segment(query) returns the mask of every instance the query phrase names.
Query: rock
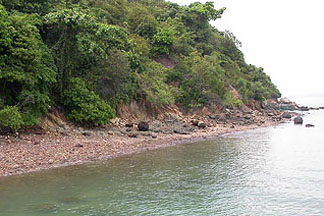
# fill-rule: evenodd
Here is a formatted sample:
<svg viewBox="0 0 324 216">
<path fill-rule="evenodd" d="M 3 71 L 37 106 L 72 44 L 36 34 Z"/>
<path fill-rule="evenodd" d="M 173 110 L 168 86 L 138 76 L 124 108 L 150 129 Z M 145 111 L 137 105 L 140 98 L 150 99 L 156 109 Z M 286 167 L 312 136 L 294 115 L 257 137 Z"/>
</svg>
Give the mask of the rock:
<svg viewBox="0 0 324 216">
<path fill-rule="evenodd" d="M 127 132 L 129 132 L 133 130 L 131 128 L 127 128 L 126 131 Z"/>
<path fill-rule="evenodd" d="M 282 99 L 281 97 L 280 102 L 284 104 L 289 104 L 293 102 L 291 101 L 286 97 L 283 98 Z"/>
<path fill-rule="evenodd" d="M 181 130 L 176 129 L 175 128 L 174 133 L 184 135 L 186 135 L 191 134 L 187 131 Z"/>
<path fill-rule="evenodd" d="M 156 139 L 157 137 L 157 135 L 152 135 L 152 138 Z"/>
<path fill-rule="evenodd" d="M 315 125 L 311 124 L 307 124 L 304 126 L 308 128 L 311 127 L 315 127 Z"/>
<path fill-rule="evenodd" d="M 288 99 L 287 98 L 283 98 L 279 100 L 281 101 L 277 101 L 276 99 L 269 99 L 265 101 L 262 105 L 262 106 L 264 109 L 273 110 L 271 109 L 280 110 L 296 110 L 298 109 L 298 105 L 294 102 L 292 102 Z"/>
<path fill-rule="evenodd" d="M 206 128 L 206 124 L 202 121 L 199 121 L 197 127 L 198 125 L 198 128 L 202 129 Z"/>
<path fill-rule="evenodd" d="M 86 131 L 82 133 L 82 135 L 87 136 L 91 136 L 91 133 L 87 131 Z"/>
<path fill-rule="evenodd" d="M 108 135 L 114 135 L 114 132 L 112 131 L 108 131 Z"/>
<path fill-rule="evenodd" d="M 192 125 L 197 126 L 198 126 L 199 122 L 198 120 L 194 119 L 191 121 Z"/>
<path fill-rule="evenodd" d="M 140 122 L 138 125 L 139 132 L 140 131 L 148 131 L 149 129 L 149 124 L 146 122 Z"/>
<path fill-rule="evenodd" d="M 130 134 L 128 134 L 128 137 L 135 138 L 139 137 L 138 136 L 138 134 L 134 133 Z"/>
<path fill-rule="evenodd" d="M 311 109 L 307 108 L 309 107 L 304 106 L 300 107 L 300 110 L 303 111 L 309 111 Z"/>
<path fill-rule="evenodd" d="M 294 121 L 295 124 L 303 124 L 303 120 L 302 117 L 299 116 L 295 118 Z"/>
<path fill-rule="evenodd" d="M 291 114 L 288 112 L 284 112 L 282 115 L 283 118 L 290 119 L 292 118 Z"/>
<path fill-rule="evenodd" d="M 132 128 L 133 127 L 133 123 L 127 123 L 126 122 L 125 127 Z"/>
<path fill-rule="evenodd" d="M 209 115 L 208 117 L 213 120 L 216 120 L 217 118 L 217 116 L 213 116 Z"/>
<path fill-rule="evenodd" d="M 83 147 L 83 145 L 82 144 L 79 144 L 75 145 L 75 147 Z"/>
</svg>

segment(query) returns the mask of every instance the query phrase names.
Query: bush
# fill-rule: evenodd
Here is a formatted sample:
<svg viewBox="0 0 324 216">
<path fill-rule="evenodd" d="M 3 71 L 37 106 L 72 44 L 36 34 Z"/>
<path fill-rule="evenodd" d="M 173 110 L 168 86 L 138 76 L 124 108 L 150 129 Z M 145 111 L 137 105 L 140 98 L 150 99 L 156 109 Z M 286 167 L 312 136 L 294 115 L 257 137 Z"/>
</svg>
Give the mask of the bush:
<svg viewBox="0 0 324 216">
<path fill-rule="evenodd" d="M 115 117 L 116 114 L 114 109 L 112 109 L 110 105 L 102 99 L 96 94 L 88 89 L 85 82 L 80 78 L 73 78 L 70 80 L 70 84 L 67 90 L 64 91 L 64 104 L 67 110 L 67 116 L 69 119 L 79 123 L 85 123 L 91 126 L 97 126 L 106 124 L 110 123 L 110 120 Z"/>
<path fill-rule="evenodd" d="M 141 74 L 138 75 L 139 81 L 139 85 L 145 96 L 151 104 L 155 105 L 159 107 L 169 104 L 175 103 L 174 102 L 173 89 L 165 83 L 167 78 L 167 69 L 158 63 L 154 62 L 150 62 L 146 67 L 146 71 Z"/>
<path fill-rule="evenodd" d="M 241 100 L 235 97 L 235 95 L 231 92 L 227 92 L 229 93 L 226 93 L 222 101 L 222 105 L 227 107 L 231 108 L 240 107 L 238 108 L 242 107 L 242 103 L 243 104 Z"/>
<path fill-rule="evenodd" d="M 1 110 L 0 111 L 0 127 L 4 129 L 9 129 L 13 131 L 18 131 L 21 127 L 23 125 L 23 121 L 22 116 L 17 107 L 15 106 L 7 106 Z"/>
<path fill-rule="evenodd" d="M 153 36 L 152 40 L 153 50 L 153 55 L 160 55 L 158 54 L 164 55 L 168 55 L 169 53 L 169 49 L 173 44 L 175 40 L 174 31 L 169 28 L 162 28 Z"/>
</svg>

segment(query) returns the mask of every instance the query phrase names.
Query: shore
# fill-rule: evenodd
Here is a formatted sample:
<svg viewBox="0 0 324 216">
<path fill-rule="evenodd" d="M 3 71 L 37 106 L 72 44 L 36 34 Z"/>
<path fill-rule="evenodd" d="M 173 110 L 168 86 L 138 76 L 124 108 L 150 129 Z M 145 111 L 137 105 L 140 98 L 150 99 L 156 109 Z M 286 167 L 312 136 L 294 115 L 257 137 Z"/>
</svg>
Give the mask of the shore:
<svg viewBox="0 0 324 216">
<path fill-rule="evenodd" d="M 156 149 L 179 144 L 188 143 L 211 139 L 224 134 L 264 127 L 274 126 L 284 121 L 281 117 L 281 113 L 277 112 L 257 113 L 249 112 L 251 113 L 240 113 L 221 118 L 221 116 L 211 117 L 212 116 L 204 117 L 205 128 L 199 128 L 194 126 L 189 122 L 190 118 L 182 120 L 165 123 L 159 121 L 160 126 L 155 126 L 153 121 L 151 130 L 147 132 L 139 132 L 136 127 L 128 128 L 115 127 L 107 129 L 80 131 L 72 130 L 68 132 L 63 132 L 29 133 L 21 134 L 17 137 L 11 136 L 0 136 L 0 177 L 30 172 L 52 168 L 85 163 L 95 161 L 103 160 L 129 154 Z M 165 131 L 170 128 L 172 129 L 168 132 Z"/>
</svg>

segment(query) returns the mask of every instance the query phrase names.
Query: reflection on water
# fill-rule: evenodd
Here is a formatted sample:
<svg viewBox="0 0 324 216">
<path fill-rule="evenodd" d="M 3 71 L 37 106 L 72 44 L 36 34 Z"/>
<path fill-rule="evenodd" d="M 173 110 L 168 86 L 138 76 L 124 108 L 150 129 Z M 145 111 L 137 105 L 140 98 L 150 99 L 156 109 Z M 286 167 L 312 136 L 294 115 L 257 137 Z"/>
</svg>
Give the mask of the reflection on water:
<svg viewBox="0 0 324 216">
<path fill-rule="evenodd" d="M 114 215 L 324 215 L 324 123 L 322 111 L 317 111 L 305 117 L 305 122 L 315 124 L 316 128 L 307 128 L 289 123 L 275 128 L 262 129 L 221 137 L 214 141 L 183 145 L 122 157 L 99 163 L 55 169 L 41 172 L 4 178 L 0 179 L 0 216 L 33 215 L 91 215 L 95 216 Z"/>
</svg>

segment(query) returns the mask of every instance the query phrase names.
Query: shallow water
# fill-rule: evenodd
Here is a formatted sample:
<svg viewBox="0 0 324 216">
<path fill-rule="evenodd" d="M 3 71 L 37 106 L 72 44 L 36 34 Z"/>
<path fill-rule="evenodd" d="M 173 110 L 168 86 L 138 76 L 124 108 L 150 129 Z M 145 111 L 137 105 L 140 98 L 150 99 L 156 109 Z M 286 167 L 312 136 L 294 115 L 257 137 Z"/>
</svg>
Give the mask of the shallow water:
<svg viewBox="0 0 324 216">
<path fill-rule="evenodd" d="M 62 168 L 22 175 L 0 178 L 0 216 L 70 215 L 99 216 L 112 215 L 244 215 L 324 215 L 324 111 L 315 111 L 304 117 L 305 123 L 315 124 L 316 128 L 307 128 L 289 123 L 273 128 L 261 129 L 224 136 L 212 141 L 183 145 L 117 158 L 103 162 Z"/>
</svg>

